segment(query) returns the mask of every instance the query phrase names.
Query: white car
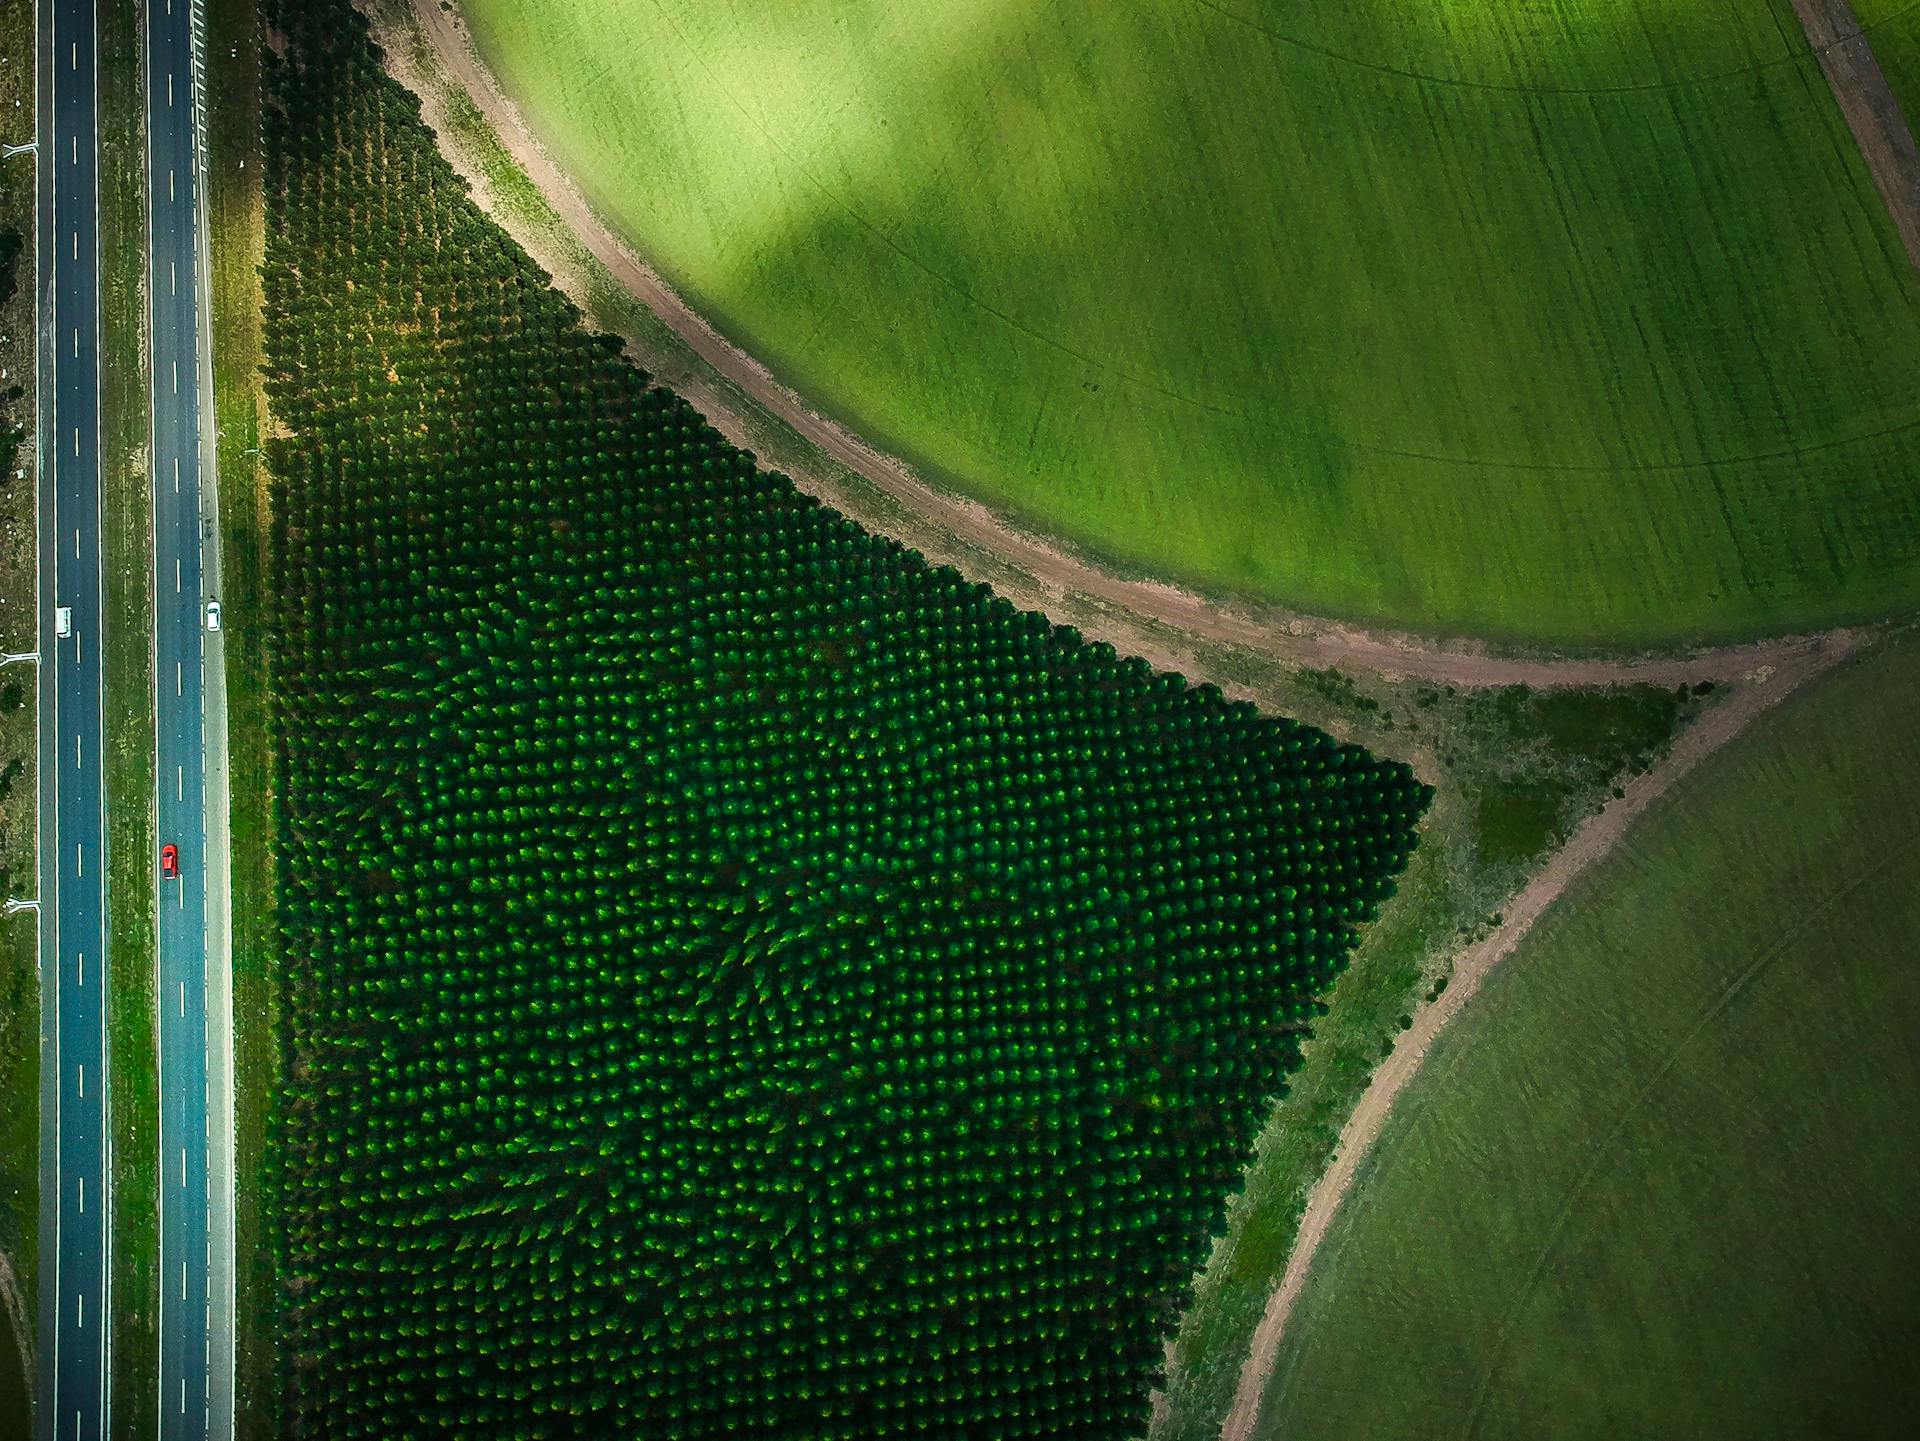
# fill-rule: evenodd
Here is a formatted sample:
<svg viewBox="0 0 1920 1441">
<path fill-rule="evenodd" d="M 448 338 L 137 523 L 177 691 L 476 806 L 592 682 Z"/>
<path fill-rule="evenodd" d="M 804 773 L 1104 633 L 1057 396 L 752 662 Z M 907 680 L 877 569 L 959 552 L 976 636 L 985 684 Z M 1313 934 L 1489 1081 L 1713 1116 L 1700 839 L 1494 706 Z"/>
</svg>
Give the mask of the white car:
<svg viewBox="0 0 1920 1441">
<path fill-rule="evenodd" d="M 218 599 L 208 600 L 206 611 L 206 629 L 211 632 L 219 632 L 221 628 L 221 608 Z"/>
<path fill-rule="evenodd" d="M 56 636 L 60 638 L 69 637 L 72 633 L 72 612 L 71 607 L 57 607 L 56 612 Z"/>
</svg>

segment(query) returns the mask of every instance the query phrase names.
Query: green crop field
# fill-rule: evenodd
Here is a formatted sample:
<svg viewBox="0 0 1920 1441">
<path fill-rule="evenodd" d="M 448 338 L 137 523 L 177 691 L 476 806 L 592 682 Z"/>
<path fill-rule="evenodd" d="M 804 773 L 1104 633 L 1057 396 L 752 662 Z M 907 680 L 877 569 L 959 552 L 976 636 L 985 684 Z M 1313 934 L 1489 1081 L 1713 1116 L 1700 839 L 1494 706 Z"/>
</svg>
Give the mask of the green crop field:
<svg viewBox="0 0 1920 1441">
<path fill-rule="evenodd" d="M 952 484 L 1127 567 L 1340 616 L 1558 644 L 1686 643 L 1857 619 L 1920 601 L 1920 286 L 1786 0 L 1577 0 L 1551 5 L 1263 4 L 1258 0 L 932 0 L 773 6 L 734 0 L 461 0 L 479 47 L 541 137 L 602 213 L 727 332 L 823 408 Z M 1864 8 L 1890 53 L 1915 45 L 1920 9 L 1889 0 Z"/>
<path fill-rule="evenodd" d="M 1920 1210 L 1920 967 L 1920 641 L 1906 640 L 1823 682 L 1677 788 L 1649 815 L 1637 840 L 1566 897 L 1487 985 L 1408 1090 L 1327 1238 L 1281 1345 L 1258 1434 L 1270 1438 L 1749 1436 L 1910 1436 L 1920 1430 L 1920 1237 L 1912 1222 Z"/>
<path fill-rule="evenodd" d="M 344 1 L 290 0 L 268 9 L 284 53 L 265 68 L 266 390 L 285 433 L 268 440 L 275 531 L 273 660 L 285 1078 L 272 1135 L 270 1236 L 282 1237 L 287 1425 L 302 1437 L 1108 1437 L 1142 1430 L 1161 1347 L 1252 1139 L 1362 925 L 1393 890 L 1431 793 L 1404 767 L 1118 655 L 856 528 L 730 447 L 681 400 L 626 364 L 471 203 Z"/>
<path fill-rule="evenodd" d="M 1910 125 L 1920 125 L 1920 18 L 1910 13 L 1920 9 L 1915 0 L 1854 0 L 1853 7 L 1856 17 L 1868 33 L 1875 54 Z"/>
</svg>

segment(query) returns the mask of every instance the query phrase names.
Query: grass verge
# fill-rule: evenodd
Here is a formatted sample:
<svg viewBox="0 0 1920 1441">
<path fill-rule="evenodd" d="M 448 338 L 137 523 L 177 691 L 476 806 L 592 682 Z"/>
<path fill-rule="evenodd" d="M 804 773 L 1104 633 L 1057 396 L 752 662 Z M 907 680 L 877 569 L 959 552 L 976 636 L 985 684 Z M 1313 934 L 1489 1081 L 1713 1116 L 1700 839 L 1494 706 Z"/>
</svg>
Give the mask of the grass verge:
<svg viewBox="0 0 1920 1441">
<path fill-rule="evenodd" d="M 144 81 L 141 47 L 144 8 L 104 6 L 99 12 L 102 290 L 101 440 L 106 598 L 106 776 L 109 856 L 110 1058 L 112 1081 L 113 1430 L 117 1437 L 146 1439 L 156 1430 L 157 1312 L 157 1099 L 155 1043 L 151 481 L 148 472 L 150 428 L 146 332 L 146 231 Z"/>
</svg>

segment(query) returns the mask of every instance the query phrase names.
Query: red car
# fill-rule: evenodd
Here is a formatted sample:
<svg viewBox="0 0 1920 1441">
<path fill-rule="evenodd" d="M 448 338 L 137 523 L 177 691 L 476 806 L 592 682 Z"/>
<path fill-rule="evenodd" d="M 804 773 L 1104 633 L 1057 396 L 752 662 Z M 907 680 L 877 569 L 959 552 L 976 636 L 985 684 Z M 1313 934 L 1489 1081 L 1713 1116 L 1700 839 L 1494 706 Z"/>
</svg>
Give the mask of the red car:
<svg viewBox="0 0 1920 1441">
<path fill-rule="evenodd" d="M 161 872 L 163 879 L 179 879 L 178 851 L 176 844 L 168 843 L 161 848 L 160 857 Z"/>
</svg>

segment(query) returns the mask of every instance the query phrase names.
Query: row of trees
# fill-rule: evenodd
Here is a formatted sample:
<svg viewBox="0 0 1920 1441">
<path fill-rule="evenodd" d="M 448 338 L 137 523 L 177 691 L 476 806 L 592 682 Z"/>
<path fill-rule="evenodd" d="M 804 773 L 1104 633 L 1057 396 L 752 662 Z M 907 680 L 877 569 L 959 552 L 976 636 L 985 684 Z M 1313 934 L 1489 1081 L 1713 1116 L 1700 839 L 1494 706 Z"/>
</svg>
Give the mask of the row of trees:
<svg viewBox="0 0 1920 1441">
<path fill-rule="evenodd" d="M 1324 991 L 1405 861 L 1426 794 L 1404 769 L 1115 655 L 856 528 L 765 471 L 615 354 L 471 205 L 345 3 L 283 0 L 269 73 L 268 385 L 288 435 L 273 444 L 278 614 L 275 643 L 287 1083 L 276 1126 L 277 1225 L 286 1239 L 288 1394 L 298 1434 L 313 1437 L 1118 1437 L 1139 1431 L 1163 1333 Z"/>
</svg>

